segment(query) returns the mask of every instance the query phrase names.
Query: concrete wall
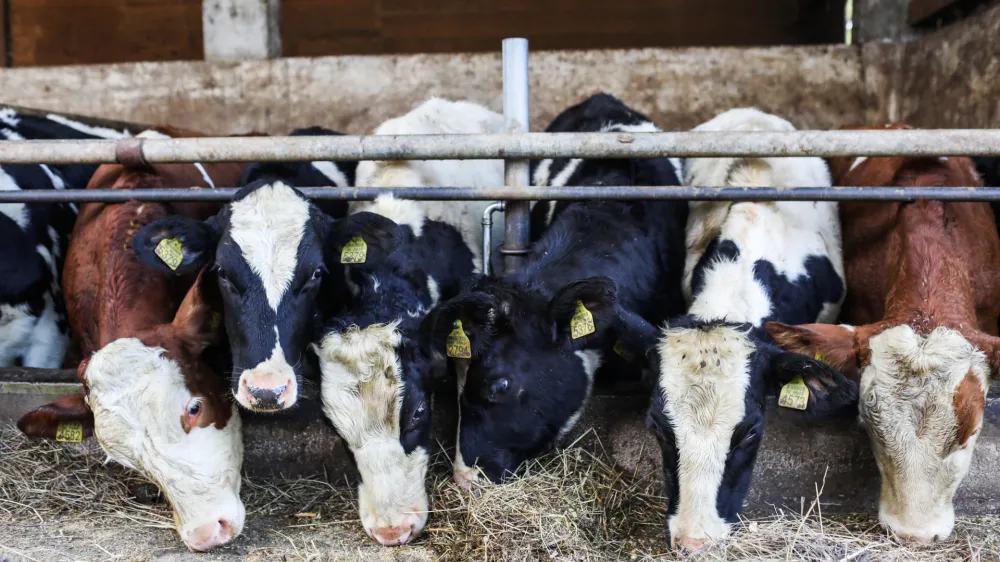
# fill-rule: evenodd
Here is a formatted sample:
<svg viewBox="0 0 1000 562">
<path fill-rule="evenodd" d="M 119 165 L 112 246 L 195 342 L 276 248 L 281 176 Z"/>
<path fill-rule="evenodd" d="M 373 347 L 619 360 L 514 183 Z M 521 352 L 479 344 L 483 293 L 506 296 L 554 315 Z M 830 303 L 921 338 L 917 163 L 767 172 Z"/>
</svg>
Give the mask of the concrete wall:
<svg viewBox="0 0 1000 562">
<path fill-rule="evenodd" d="M 0 69 L 0 103 L 151 124 L 167 123 L 212 133 L 238 133 L 253 130 L 280 134 L 294 127 L 320 124 L 355 134 L 367 132 L 383 120 L 403 113 L 429 95 L 471 99 L 500 111 L 502 90 L 500 54 L 453 55 L 367 56 L 290 59 L 241 63 L 207 62 L 148 63 L 62 67 Z M 751 104 L 784 115 L 803 128 L 823 128 L 863 119 L 866 104 L 858 49 L 844 46 L 737 49 L 667 49 L 537 52 L 531 58 L 532 129 L 540 130 L 562 109 L 599 90 L 606 90 L 647 113 L 665 128 L 689 128 L 729 108 Z"/>
</svg>

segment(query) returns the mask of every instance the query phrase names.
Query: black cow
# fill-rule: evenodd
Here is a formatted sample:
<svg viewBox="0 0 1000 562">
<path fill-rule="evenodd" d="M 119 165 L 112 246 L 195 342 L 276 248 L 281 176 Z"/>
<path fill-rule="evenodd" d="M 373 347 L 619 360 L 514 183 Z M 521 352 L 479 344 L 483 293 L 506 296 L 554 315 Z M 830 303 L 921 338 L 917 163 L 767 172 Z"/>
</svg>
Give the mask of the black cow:
<svg viewBox="0 0 1000 562">
<path fill-rule="evenodd" d="M 467 487 L 477 474 L 464 463 L 477 464 L 494 482 L 515 471 L 521 463 L 543 452 L 573 427 L 588 399 L 597 369 L 615 348 L 629 352 L 638 348 L 632 344 L 656 333 L 651 325 L 683 310 L 680 282 L 683 265 L 683 231 L 687 214 L 686 203 L 593 201 L 535 207 L 536 229 L 548 224 L 522 269 L 501 278 L 479 278 L 454 299 L 441 305 L 428 326 L 435 350 L 445 350 L 447 340 L 461 342 L 468 337 L 469 359 L 455 358 L 460 380 L 460 427 L 455 473 L 459 484 Z M 584 161 L 574 160 L 543 160 L 535 166 L 534 184 L 678 185 L 674 165 L 667 159 Z M 562 113 L 548 131 L 656 131 L 650 120 L 609 95 L 594 96 Z"/>
</svg>

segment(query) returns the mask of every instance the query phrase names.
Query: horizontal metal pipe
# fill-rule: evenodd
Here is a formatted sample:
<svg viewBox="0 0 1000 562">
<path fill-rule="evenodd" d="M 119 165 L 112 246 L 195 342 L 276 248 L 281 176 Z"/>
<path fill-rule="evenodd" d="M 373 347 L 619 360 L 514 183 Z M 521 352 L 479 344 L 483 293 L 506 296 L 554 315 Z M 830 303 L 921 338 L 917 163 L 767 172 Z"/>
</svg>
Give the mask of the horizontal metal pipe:
<svg viewBox="0 0 1000 562">
<path fill-rule="evenodd" d="M 299 189 L 307 198 L 323 200 L 374 200 L 378 195 L 392 194 L 398 198 L 417 200 L 497 200 L 514 201 L 603 199 L 618 200 L 710 200 L 797 201 L 801 200 L 910 201 L 920 198 L 953 201 L 1000 201 L 1000 188 L 964 187 L 802 187 L 796 188 L 748 187 L 610 186 L 565 186 L 561 187 L 411 187 L 377 188 L 305 188 Z M 0 191 L 0 203 L 23 203 L 90 202 L 119 203 L 127 201 L 229 201 L 236 192 L 236 188 L 202 189 L 161 189 L 134 190 L 54 190 Z"/>
<path fill-rule="evenodd" d="M 757 156 L 923 156 L 1000 155 L 1000 130 L 861 130 L 839 131 L 737 132 L 589 133 L 545 133 L 465 135 L 414 135 L 187 138 L 183 139 L 144 139 L 143 149 L 146 160 L 152 163 L 344 160 L 389 159 L 509 159 L 573 157 L 582 158 Z M 31 164 L 116 163 L 116 140 L 47 140 L 43 141 L 0 141 L 0 164 Z"/>
</svg>

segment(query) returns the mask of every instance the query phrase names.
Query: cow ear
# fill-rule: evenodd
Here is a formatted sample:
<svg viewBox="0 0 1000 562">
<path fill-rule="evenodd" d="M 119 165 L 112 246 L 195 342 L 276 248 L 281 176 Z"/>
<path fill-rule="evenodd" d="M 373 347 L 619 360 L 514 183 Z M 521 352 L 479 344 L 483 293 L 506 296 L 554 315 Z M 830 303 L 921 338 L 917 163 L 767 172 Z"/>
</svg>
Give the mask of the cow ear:
<svg viewBox="0 0 1000 562">
<path fill-rule="evenodd" d="M 402 244 L 403 231 L 397 223 L 381 215 L 369 212 L 359 212 L 338 220 L 329 219 L 332 221 L 327 239 L 329 258 L 332 263 L 339 263 L 358 268 L 370 269 L 381 265 Z"/>
<path fill-rule="evenodd" d="M 219 236 L 212 220 L 202 221 L 180 216 L 170 216 L 153 222 L 138 231 L 132 239 L 132 248 L 140 260 L 162 272 L 180 275 L 192 272 L 214 260 L 214 256 Z"/>
<path fill-rule="evenodd" d="M 618 319 L 616 327 L 616 339 L 613 348 L 614 352 L 634 365 L 643 368 L 653 367 L 657 363 L 654 351 L 660 332 L 656 327 L 637 314 L 618 306 Z"/>
<path fill-rule="evenodd" d="M 618 326 L 617 286 L 613 280 L 607 277 L 591 277 L 568 284 L 557 292 L 550 302 L 548 313 L 554 327 L 556 339 L 567 338 L 573 342 L 575 347 L 582 348 L 599 344 L 607 333 Z"/>
<path fill-rule="evenodd" d="M 182 302 L 172 322 L 172 326 L 188 347 L 198 353 L 220 340 L 223 333 L 221 311 L 222 307 L 218 284 L 214 279 L 214 275 L 207 268 L 203 268 Z"/>
<path fill-rule="evenodd" d="M 468 359 L 479 355 L 489 344 L 489 334 L 496 328 L 497 316 L 496 304 L 492 295 L 481 292 L 472 292 L 460 295 L 437 306 L 428 316 L 422 324 L 422 330 L 430 344 L 432 352 L 436 354 L 440 353 L 456 359 Z"/>
<path fill-rule="evenodd" d="M 857 329 L 853 326 L 825 324 L 806 324 L 794 326 L 777 322 L 766 322 L 765 329 L 776 345 L 787 351 L 803 354 L 826 363 L 855 380 L 859 379 L 860 373 L 858 367 Z"/>
<path fill-rule="evenodd" d="M 807 419 L 814 420 L 823 418 L 856 405 L 858 400 L 858 383 L 850 379 L 832 366 L 820 360 L 798 353 L 781 351 L 769 346 L 771 350 L 770 364 L 767 374 L 768 387 L 779 397 L 779 405 L 792 411 L 801 411 Z"/>
<path fill-rule="evenodd" d="M 86 404 L 84 394 L 75 394 L 60 398 L 53 402 L 39 407 L 23 415 L 17 422 L 17 426 L 26 436 L 34 438 L 56 438 L 61 426 L 65 428 L 69 427 L 82 431 L 82 436 L 79 431 L 73 432 L 78 437 L 86 438 L 93 435 L 94 425 L 93 416 Z"/>
</svg>

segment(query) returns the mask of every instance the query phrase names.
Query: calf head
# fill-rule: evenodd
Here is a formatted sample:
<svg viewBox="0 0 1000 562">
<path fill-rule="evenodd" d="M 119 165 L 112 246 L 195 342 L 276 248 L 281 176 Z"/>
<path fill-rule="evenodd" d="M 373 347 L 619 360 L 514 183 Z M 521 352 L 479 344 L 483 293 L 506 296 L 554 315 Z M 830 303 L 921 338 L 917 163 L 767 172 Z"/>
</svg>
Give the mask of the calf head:
<svg viewBox="0 0 1000 562">
<path fill-rule="evenodd" d="M 880 522 L 901 538 L 928 541 L 947 538 L 954 526 L 953 495 L 968 470 L 977 436 L 981 428 L 990 371 L 996 368 L 997 338 L 973 331 L 964 332 L 939 326 L 928 333 L 920 333 L 908 325 L 836 326 L 815 324 L 796 326 L 769 322 L 767 330 L 777 344 L 787 349 L 819 357 L 844 373 L 860 379 L 859 416 L 869 436 L 882 479 L 879 514 Z"/>
<path fill-rule="evenodd" d="M 619 337 L 631 353 L 632 342 L 656 331 L 651 325 L 618 304 L 616 283 L 605 277 L 593 277 L 567 284 L 550 299 L 533 290 L 516 287 L 502 280 L 482 278 L 467 292 L 440 306 L 428 321 L 432 348 L 439 353 L 446 350 L 448 340 L 456 336 L 468 338 L 471 357 L 455 359 L 459 386 L 459 432 L 455 463 L 455 477 L 460 486 L 468 488 L 479 473 L 468 465 L 477 465 L 490 481 L 497 482 L 516 471 L 521 464 L 543 452 L 571 430 L 579 418 L 589 396 L 603 354 L 613 349 Z"/>
<path fill-rule="evenodd" d="M 233 356 L 232 392 L 241 406 L 257 412 L 273 412 L 288 409 L 298 402 L 302 380 L 303 356 L 317 326 L 318 319 L 327 301 L 344 300 L 342 276 L 329 275 L 324 257 L 326 239 L 334 229 L 335 221 L 312 205 L 296 190 L 280 182 L 258 181 L 243 187 L 219 214 L 204 221 L 175 216 L 155 221 L 139 231 L 133 239 L 133 248 L 143 261 L 163 271 L 181 274 L 211 264 L 221 292 L 226 327 Z M 177 262 L 168 264 L 157 255 L 157 247 L 168 243 L 180 248 L 181 256 Z"/>
<path fill-rule="evenodd" d="M 157 484 L 172 505 L 177 529 L 184 543 L 193 550 L 204 551 L 225 544 L 242 531 L 245 512 L 239 496 L 243 450 L 240 419 L 223 380 L 204 362 L 203 351 L 214 340 L 219 327 L 206 294 L 213 290 L 202 273 L 182 303 L 173 321 L 107 344 L 79 365 L 78 375 L 86 390 L 86 396 L 69 397 L 26 414 L 18 423 L 24 433 L 35 436 L 53 436 L 59 425 L 75 421 L 83 424 L 85 436 L 92 431 L 109 458 L 139 472 Z"/>
<path fill-rule="evenodd" d="M 854 403 L 857 387 L 830 367 L 798 354 L 783 352 L 767 342 L 762 333 L 749 325 L 704 321 L 687 316 L 671 322 L 655 343 L 654 365 L 659 374 L 658 386 L 653 395 L 647 423 L 653 430 L 661 446 L 665 484 L 664 490 L 668 503 L 666 526 L 669 543 L 687 550 L 697 550 L 710 541 L 725 537 L 742 508 L 763 434 L 766 395 L 800 374 L 811 392 L 801 416 L 812 419 Z"/>
<path fill-rule="evenodd" d="M 427 520 L 428 502 L 425 486 L 431 443 L 431 400 L 435 368 L 444 368 L 444 357 L 434 358 L 420 340 L 420 324 L 435 301 L 437 288 L 406 248 L 414 240 L 411 231 L 378 214 L 355 213 L 342 221 L 334 245 L 339 248 L 359 238 L 366 243 L 365 261 L 348 266 L 357 293 L 349 309 L 330 320 L 325 336 L 315 348 L 321 365 L 323 410 L 346 443 L 354 458 L 359 474 L 359 508 L 363 526 L 369 535 L 383 545 L 399 545 L 418 537 Z"/>
</svg>

